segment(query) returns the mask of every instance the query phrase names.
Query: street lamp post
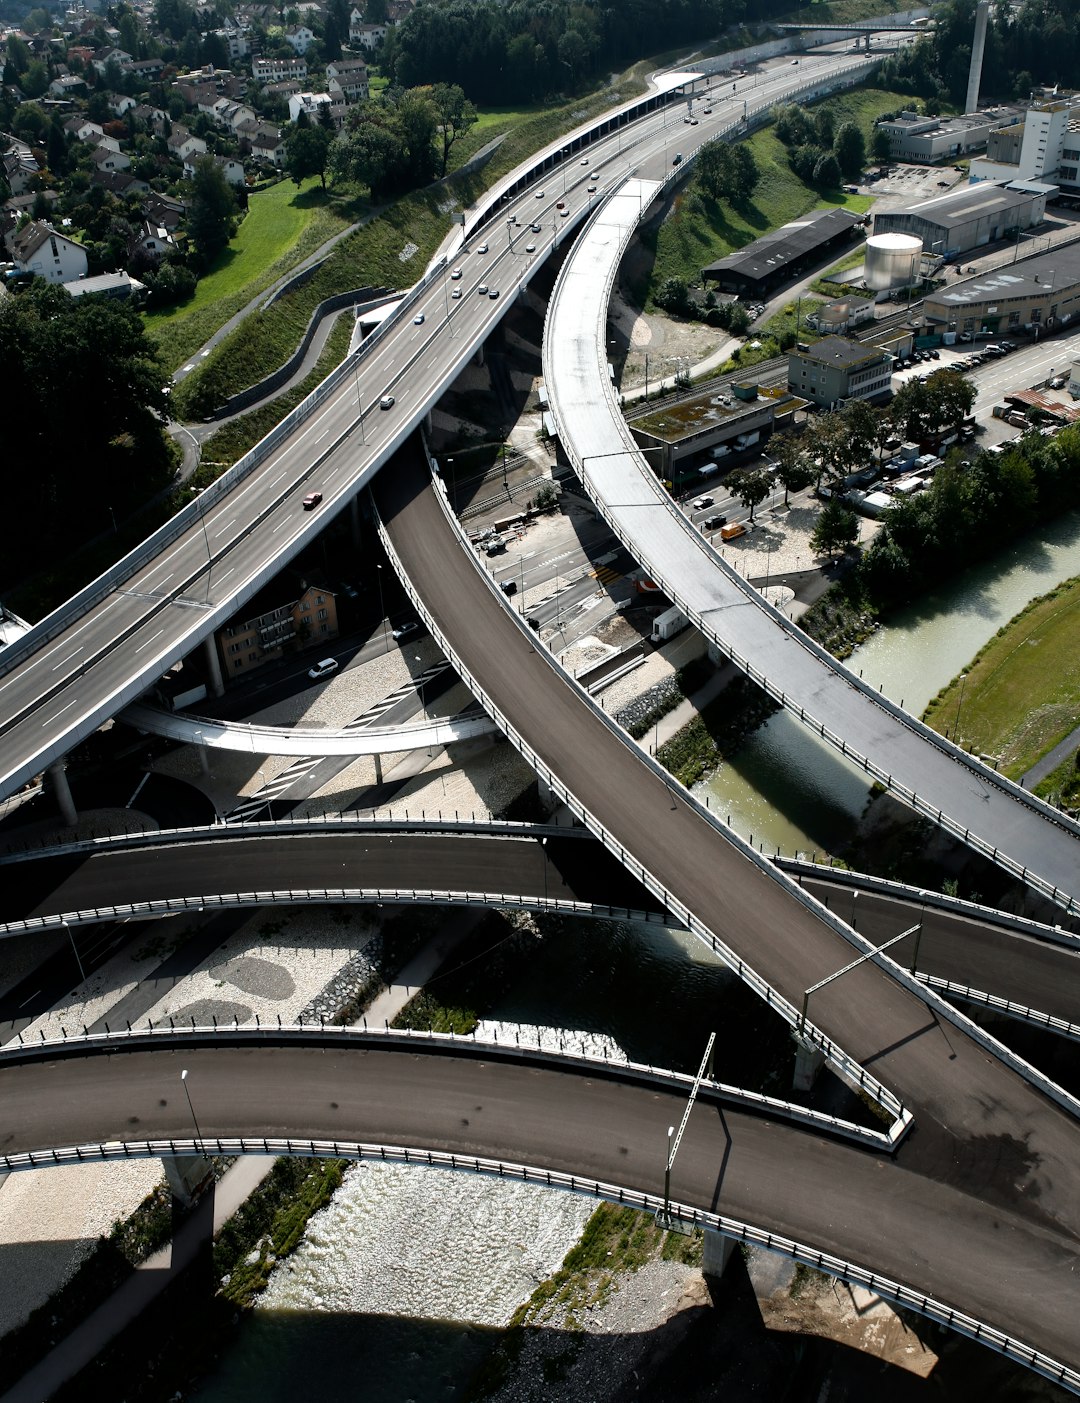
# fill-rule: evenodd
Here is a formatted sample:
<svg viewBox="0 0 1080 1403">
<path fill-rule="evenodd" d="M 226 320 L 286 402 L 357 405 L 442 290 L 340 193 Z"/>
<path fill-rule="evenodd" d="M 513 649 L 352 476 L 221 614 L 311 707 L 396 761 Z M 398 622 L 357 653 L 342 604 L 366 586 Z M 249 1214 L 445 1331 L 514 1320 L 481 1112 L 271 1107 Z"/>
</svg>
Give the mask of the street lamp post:
<svg viewBox="0 0 1080 1403">
<path fill-rule="evenodd" d="M 354 361 L 354 381 L 356 389 L 359 422 L 362 442 L 366 443 L 364 418 L 363 414 L 358 374 L 359 354 Z"/>
<path fill-rule="evenodd" d="M 185 1068 L 181 1073 L 181 1079 L 187 1099 L 188 1104 L 196 1135 L 196 1144 L 201 1146 L 203 1139 L 194 1110 L 187 1079 L 188 1077 L 188 1072 Z"/>
<path fill-rule="evenodd" d="M 544 895 L 544 904 L 546 909 L 548 901 L 548 881 L 546 856 L 547 836 L 540 839 L 541 855 L 541 864 L 543 873 Z"/>
<path fill-rule="evenodd" d="M 426 716 L 424 704 L 424 695 L 425 679 L 423 671 L 423 662 L 420 655 L 414 655 L 414 661 L 420 666 L 421 670 L 419 677 L 419 696 L 422 715 Z"/>
<path fill-rule="evenodd" d="M 86 979 L 86 975 L 74 938 L 70 925 L 65 919 L 62 924 L 68 935 L 79 971 L 81 983 L 85 983 Z"/>
</svg>

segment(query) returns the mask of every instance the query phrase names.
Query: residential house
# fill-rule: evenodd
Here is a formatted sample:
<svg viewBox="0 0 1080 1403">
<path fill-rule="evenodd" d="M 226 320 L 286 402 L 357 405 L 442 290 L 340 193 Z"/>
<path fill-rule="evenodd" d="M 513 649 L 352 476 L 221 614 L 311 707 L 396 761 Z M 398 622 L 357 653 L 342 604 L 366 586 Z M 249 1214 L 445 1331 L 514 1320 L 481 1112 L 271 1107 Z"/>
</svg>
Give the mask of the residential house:
<svg viewBox="0 0 1080 1403">
<path fill-rule="evenodd" d="M 39 174 L 39 168 L 33 156 L 17 150 L 8 150 L 0 158 L 0 172 L 7 183 L 13 195 L 23 195 L 29 193 L 32 179 Z"/>
<path fill-rule="evenodd" d="M 60 99 L 72 99 L 84 96 L 87 90 L 85 81 L 81 76 L 67 74 L 53 79 L 48 88 L 49 93 Z"/>
<path fill-rule="evenodd" d="M 294 123 L 298 120 L 300 113 L 305 112 L 313 124 L 318 122 L 321 107 L 333 108 L 333 100 L 328 92 L 319 93 L 303 92 L 289 98 L 289 120 Z"/>
<path fill-rule="evenodd" d="M 204 139 L 195 135 L 184 126 L 180 124 L 175 124 L 167 141 L 167 146 L 170 156 L 182 162 L 186 161 L 190 156 L 204 154 L 207 150 L 207 144 Z"/>
<path fill-rule="evenodd" d="M 186 217 L 186 204 L 181 200 L 152 190 L 144 200 L 142 210 L 147 219 L 166 228 L 170 233 L 174 233 L 183 224 Z"/>
<path fill-rule="evenodd" d="M 242 675 L 268 662 L 274 661 L 309 644 L 325 642 L 339 635 L 335 593 L 325 588 L 300 579 L 298 597 L 283 604 L 274 604 L 280 593 L 270 594 L 271 585 L 262 591 L 246 607 L 261 609 L 244 620 L 228 624 L 217 632 L 216 640 L 226 677 Z"/>
<path fill-rule="evenodd" d="M 267 85 L 264 90 L 264 95 L 279 98 L 286 102 L 302 90 L 302 84 L 295 80 L 287 80 Z"/>
<path fill-rule="evenodd" d="M 91 184 L 100 187 L 121 198 L 131 195 L 141 195 L 149 193 L 151 188 L 148 182 L 133 175 L 127 171 L 115 171 L 96 169 L 91 173 Z"/>
<path fill-rule="evenodd" d="M 130 75 L 145 85 L 148 85 L 159 78 L 164 68 L 164 60 L 155 57 L 141 60 L 135 60 L 123 65 L 125 75 Z"/>
<path fill-rule="evenodd" d="M 91 160 L 95 168 L 100 171 L 118 172 L 127 170 L 131 164 L 131 158 L 124 152 L 112 150 L 105 146 L 98 146 L 91 152 Z"/>
<path fill-rule="evenodd" d="M 119 271 L 88 277 L 84 277 L 62 284 L 71 297 L 100 296 L 115 300 L 140 299 L 147 290 L 145 285 L 125 271 Z"/>
<path fill-rule="evenodd" d="M 122 118 L 128 111 L 132 110 L 138 105 L 135 98 L 125 94 L 114 94 L 109 95 L 108 101 L 111 110 L 118 118 Z"/>
<path fill-rule="evenodd" d="M 385 24 L 365 23 L 362 9 L 353 8 L 350 15 L 349 32 L 349 42 L 352 47 L 359 47 L 368 52 L 374 51 L 384 38 L 388 28 Z"/>
<path fill-rule="evenodd" d="M 307 63 L 300 55 L 288 58 L 273 57 L 269 58 L 255 58 L 252 63 L 252 71 L 255 81 L 265 84 L 289 79 L 304 80 L 307 75 Z"/>
<path fill-rule="evenodd" d="M 103 135 L 103 128 L 98 124 L 83 116 L 77 115 L 67 119 L 63 125 L 63 129 L 66 135 L 76 140 L 83 141 L 89 140 L 92 135 Z"/>
<path fill-rule="evenodd" d="M 12 257 L 19 271 L 41 277 L 51 283 L 58 284 L 75 280 L 86 275 L 88 264 L 86 249 L 76 241 L 60 233 L 44 222 L 32 222 L 9 237 L 8 242 Z"/>
<path fill-rule="evenodd" d="M 252 51 L 251 41 L 247 33 L 240 29 L 233 26 L 224 28 L 213 31 L 222 42 L 227 50 L 230 63 L 236 63 L 249 57 Z"/>
<path fill-rule="evenodd" d="M 242 162 L 230 157 L 212 155 L 210 158 L 219 169 L 221 169 L 229 183 L 238 186 L 244 185 L 246 177 Z M 184 173 L 186 178 L 193 179 L 196 173 L 196 164 L 202 157 L 195 155 L 185 160 L 184 165 Z"/>
<path fill-rule="evenodd" d="M 145 218 L 129 240 L 126 251 L 129 262 L 139 261 L 156 265 L 165 256 L 176 249 L 176 243 L 167 227 Z"/>
<path fill-rule="evenodd" d="M 256 120 L 256 114 L 253 108 L 245 104 L 236 102 L 228 98 L 221 97 L 210 107 L 210 114 L 218 124 L 235 132 L 241 126 L 246 122 Z"/>
<path fill-rule="evenodd" d="M 108 64 L 114 61 L 119 67 L 124 68 L 133 62 L 133 56 L 125 50 L 110 46 L 95 51 L 92 61 L 92 65 L 100 75 L 104 75 Z"/>
<path fill-rule="evenodd" d="M 298 56 L 305 56 L 316 37 L 315 32 L 305 25 L 300 25 L 285 31 L 284 37 Z"/>
<path fill-rule="evenodd" d="M 282 168 L 285 163 L 284 140 L 278 127 L 270 123 L 256 121 L 245 123 L 238 131 L 242 152 L 251 154 L 256 160 Z"/>
<path fill-rule="evenodd" d="M 326 67 L 328 93 L 336 100 L 346 103 L 364 102 L 369 96 L 368 69 L 364 60 L 356 58 L 342 58 L 328 63 Z"/>
</svg>

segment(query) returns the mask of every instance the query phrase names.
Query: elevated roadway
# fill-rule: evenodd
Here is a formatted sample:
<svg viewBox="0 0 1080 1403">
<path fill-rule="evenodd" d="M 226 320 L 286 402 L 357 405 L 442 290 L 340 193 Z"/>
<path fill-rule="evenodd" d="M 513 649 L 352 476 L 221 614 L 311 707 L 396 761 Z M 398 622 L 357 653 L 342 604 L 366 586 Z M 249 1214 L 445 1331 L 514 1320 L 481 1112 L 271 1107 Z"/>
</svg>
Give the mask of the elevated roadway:
<svg viewBox="0 0 1080 1403">
<path fill-rule="evenodd" d="M 396 314 L 253 451 L 147 542 L 0 656 L 0 798 L 51 765 L 210 635 L 322 529 L 328 517 L 345 509 L 459 374 L 544 259 L 633 166 L 668 168 L 675 144 L 688 153 L 742 113 L 744 96 L 763 111 L 780 98 L 812 93 L 871 71 L 873 63 L 853 56 L 830 55 L 809 59 L 799 71 L 785 65 L 746 81 L 695 128 L 684 127 L 678 106 L 684 92 L 706 87 L 701 74 L 662 74 L 654 92 L 555 142 L 497 185 L 469 217 L 453 264 L 436 264 L 403 300 Z M 302 497 L 313 490 L 324 496 L 315 512 L 302 511 Z"/>
<path fill-rule="evenodd" d="M 218 828 L 168 831 L 89 841 L 33 855 L 0 859 L 0 935 L 8 936 L 146 915 L 294 903 L 410 901 L 520 907 L 616 919 L 673 922 L 670 914 L 583 829 L 563 826 L 460 822 L 442 815 L 400 822 L 356 819 L 255 824 L 222 837 Z M 785 865 L 802 886 L 878 946 L 916 926 L 919 930 L 890 951 L 901 965 L 944 982 L 947 989 L 983 991 L 1004 1011 L 1080 1038 L 1080 936 L 925 891 L 795 863 Z"/>
<path fill-rule="evenodd" d="M 544 366 L 551 413 L 568 458 L 609 525 L 639 563 L 709 640 L 798 718 L 917 811 L 1070 910 L 1080 896 L 1080 827 L 941 737 L 868 686 L 792 624 L 734 571 L 707 538 L 678 510 L 637 447 L 621 413 L 607 372 L 606 331 L 610 295 L 620 260 L 653 191 L 641 181 L 631 179 L 596 212 L 563 265 L 545 323 Z"/>
<path fill-rule="evenodd" d="M 403 752 L 445 745 L 487 734 L 495 728 L 487 717 L 482 715 L 435 718 L 399 726 L 354 726 L 341 728 L 281 727 L 228 721 L 167 711 L 141 702 L 126 708 L 120 719 L 137 729 L 186 743 L 259 755 L 326 756 L 353 756 Z"/>
<path fill-rule="evenodd" d="M 61 1160 L 192 1151 L 365 1154 L 424 1164 L 433 1150 L 452 1168 L 531 1178 L 656 1209 L 662 1204 L 664 1131 L 682 1117 L 687 1079 L 495 1047 L 339 1032 L 256 1033 L 142 1036 L 0 1051 L 0 1092 L 6 1112 L 0 1135 L 0 1167 L 18 1168 Z M 969 1332 L 1075 1388 L 1080 1386 L 1080 1345 L 1075 1328 L 1077 1241 L 1042 1210 L 1036 1232 L 1027 1214 L 984 1192 L 993 1169 L 1023 1173 L 1023 1152 L 991 1142 L 937 1179 L 924 1173 L 914 1135 L 891 1155 L 797 1122 L 773 1105 L 753 1109 L 707 1086 L 691 1116 L 672 1177 L 671 1198 L 685 1216 L 780 1248 L 949 1321 L 953 1309 L 966 1313 Z M 179 1078 L 185 1069 L 190 1111 Z"/>
</svg>

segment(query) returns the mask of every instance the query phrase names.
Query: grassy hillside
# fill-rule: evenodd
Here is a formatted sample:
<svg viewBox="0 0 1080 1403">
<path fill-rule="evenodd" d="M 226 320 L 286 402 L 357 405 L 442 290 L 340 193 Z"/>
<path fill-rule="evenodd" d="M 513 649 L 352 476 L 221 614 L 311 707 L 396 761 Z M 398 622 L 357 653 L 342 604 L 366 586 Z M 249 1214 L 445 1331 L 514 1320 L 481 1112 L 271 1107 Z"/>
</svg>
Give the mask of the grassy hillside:
<svg viewBox="0 0 1080 1403">
<path fill-rule="evenodd" d="M 823 195 L 801 182 L 788 165 L 787 150 L 769 127 L 747 139 L 762 176 L 749 202 L 737 206 L 705 197 L 692 178 L 676 201 L 674 210 L 657 231 L 651 231 L 645 238 L 655 250 L 655 260 L 648 283 L 634 290 L 640 299 L 647 299 L 671 276 L 698 283 L 701 268 L 789 221 L 820 207 L 841 206 L 863 213 L 872 203 L 871 197 L 836 191 Z M 834 112 L 837 126 L 848 119 L 858 122 L 868 140 L 876 116 L 897 109 L 906 100 L 901 94 L 873 87 L 849 91 L 822 104 Z"/>
</svg>

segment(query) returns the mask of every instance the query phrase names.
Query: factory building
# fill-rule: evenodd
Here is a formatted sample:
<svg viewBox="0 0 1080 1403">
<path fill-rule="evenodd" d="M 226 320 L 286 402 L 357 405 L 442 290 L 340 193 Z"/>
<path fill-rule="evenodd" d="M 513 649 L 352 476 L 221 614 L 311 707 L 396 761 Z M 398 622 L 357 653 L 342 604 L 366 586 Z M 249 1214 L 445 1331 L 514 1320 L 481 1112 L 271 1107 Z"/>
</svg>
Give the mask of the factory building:
<svg viewBox="0 0 1080 1403">
<path fill-rule="evenodd" d="M 992 181 L 963 187 L 931 199 L 917 202 L 907 207 L 881 212 L 874 217 L 873 234 L 900 233 L 914 236 L 922 240 L 926 252 L 949 259 L 989 243 L 1016 236 L 1018 232 L 1038 226 L 1044 221 L 1047 198 L 1056 193 L 1055 188 L 1036 181 L 1016 181 L 1005 186 Z"/>
<path fill-rule="evenodd" d="M 1039 333 L 1070 325 L 1080 317 L 1080 247 L 1065 245 L 1044 254 L 952 285 L 926 295 L 923 312 L 932 330 L 976 336 L 1006 337 L 1015 332 Z"/>
<path fill-rule="evenodd" d="M 716 282 L 722 290 L 748 296 L 764 296 L 820 260 L 828 253 L 845 247 L 862 224 L 862 217 L 839 207 L 814 212 L 789 223 L 701 270 L 703 282 Z"/>
</svg>

